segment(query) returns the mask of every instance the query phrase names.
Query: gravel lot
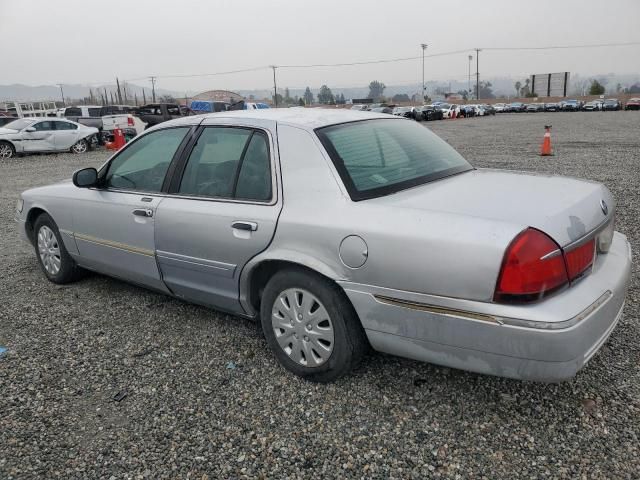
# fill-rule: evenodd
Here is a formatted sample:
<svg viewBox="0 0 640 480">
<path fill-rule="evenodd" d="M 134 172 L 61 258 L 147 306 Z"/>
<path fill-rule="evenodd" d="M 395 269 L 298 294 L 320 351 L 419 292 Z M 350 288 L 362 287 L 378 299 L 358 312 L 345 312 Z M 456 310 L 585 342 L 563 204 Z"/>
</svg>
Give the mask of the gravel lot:
<svg viewBox="0 0 640 480">
<path fill-rule="evenodd" d="M 12 214 L 19 191 L 69 177 L 80 166 L 99 166 L 108 156 L 103 150 L 80 156 L 65 154 L 23 157 L 0 162 L 0 344 L 8 349 L 0 358 L 0 478 L 462 478 L 640 478 L 640 361 L 637 275 L 632 280 L 625 316 L 605 346 L 573 381 L 558 385 L 534 384 L 484 376 L 372 353 L 354 374 L 331 385 L 310 384 L 281 370 L 253 323 L 153 293 L 95 274 L 76 284 L 60 287 L 47 282 L 39 270 L 32 249 L 19 241 Z M 635 252 L 640 251 L 640 214 L 638 195 L 640 155 L 640 112 L 506 114 L 502 116 L 433 122 L 426 125 L 462 152 L 475 166 L 527 170 L 583 177 L 607 183 L 618 202 L 617 228 L 628 236 Z M 541 158 L 537 155 L 546 123 L 553 124 L 554 157 Z"/>
</svg>

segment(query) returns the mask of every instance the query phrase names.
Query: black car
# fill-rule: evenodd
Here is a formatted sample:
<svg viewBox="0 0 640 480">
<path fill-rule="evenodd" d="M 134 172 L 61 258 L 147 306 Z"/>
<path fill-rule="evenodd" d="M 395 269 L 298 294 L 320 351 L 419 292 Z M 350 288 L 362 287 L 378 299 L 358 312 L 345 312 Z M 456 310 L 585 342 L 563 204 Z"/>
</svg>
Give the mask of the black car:
<svg viewBox="0 0 640 480">
<path fill-rule="evenodd" d="M 562 109 L 564 111 L 580 111 L 582 108 L 582 103 L 577 100 L 568 100 L 563 102 Z"/>
<path fill-rule="evenodd" d="M 526 106 L 524 103 L 518 102 L 514 102 L 510 104 L 509 105 L 509 112 L 518 112 L 518 113 L 527 111 L 526 110 Z"/>
<path fill-rule="evenodd" d="M 614 111 L 621 110 L 622 106 L 619 100 L 617 99 L 606 99 L 603 104 L 602 106 L 602 110 L 607 111 Z"/>
<path fill-rule="evenodd" d="M 414 108 L 412 107 L 395 107 L 392 111 L 394 115 L 412 119 L 417 119 L 416 113 Z"/>
<path fill-rule="evenodd" d="M 415 108 L 418 115 L 418 119 L 427 121 L 438 120 L 443 120 L 443 113 L 437 106 L 431 105 L 423 105 L 425 106 Z"/>
<path fill-rule="evenodd" d="M 561 107 L 559 103 L 548 103 L 544 104 L 544 111 L 549 112 L 556 112 L 561 110 Z"/>
<path fill-rule="evenodd" d="M 485 112 L 485 116 L 492 115 L 496 116 L 496 110 L 493 106 L 493 105 L 488 104 L 484 104 L 480 106 L 482 106 Z"/>
</svg>

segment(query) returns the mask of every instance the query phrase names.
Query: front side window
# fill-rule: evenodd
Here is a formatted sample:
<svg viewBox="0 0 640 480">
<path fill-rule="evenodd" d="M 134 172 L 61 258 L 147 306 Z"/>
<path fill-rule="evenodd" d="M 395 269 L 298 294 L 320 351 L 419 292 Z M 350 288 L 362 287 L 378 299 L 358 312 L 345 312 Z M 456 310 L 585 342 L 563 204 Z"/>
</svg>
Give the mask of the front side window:
<svg viewBox="0 0 640 480">
<path fill-rule="evenodd" d="M 148 192 L 160 192 L 162 187 L 168 168 L 178 148 L 189 130 L 189 126 L 156 131 L 145 135 L 124 149 L 109 165 L 104 181 L 106 188 L 111 188 L 131 190 L 138 190 Z"/>
<path fill-rule="evenodd" d="M 178 193 L 183 195 L 267 201 L 271 198 L 271 178 L 269 154 L 266 135 L 260 132 L 242 128 L 206 127 L 200 136 L 188 160 Z"/>
<path fill-rule="evenodd" d="M 101 108 L 99 107 L 95 108 L 88 108 L 88 113 L 90 117 L 99 117 L 101 113 Z"/>
<path fill-rule="evenodd" d="M 352 199 L 357 201 L 384 195 L 425 183 L 450 175 L 463 172 L 473 168 L 464 158 L 445 142 L 427 129 L 416 123 L 402 120 L 380 119 L 334 125 L 317 130 L 318 136 L 332 159 Z"/>
<path fill-rule="evenodd" d="M 37 131 L 49 131 L 54 130 L 54 122 L 52 121 L 44 121 L 35 124 L 34 127 Z"/>
<path fill-rule="evenodd" d="M 179 106 L 175 105 L 170 105 L 172 106 L 167 106 L 167 113 L 170 115 L 177 115 L 179 116 L 181 114 Z"/>
<path fill-rule="evenodd" d="M 64 115 L 67 116 L 82 116 L 82 112 L 80 108 L 74 107 L 67 107 L 65 110 Z"/>
</svg>

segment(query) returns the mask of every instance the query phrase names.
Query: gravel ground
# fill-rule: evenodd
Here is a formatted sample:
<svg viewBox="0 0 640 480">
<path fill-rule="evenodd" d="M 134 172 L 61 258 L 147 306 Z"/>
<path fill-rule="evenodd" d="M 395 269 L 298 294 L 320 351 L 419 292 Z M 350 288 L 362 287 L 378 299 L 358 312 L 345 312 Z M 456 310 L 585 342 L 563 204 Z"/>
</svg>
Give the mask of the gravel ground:
<svg viewBox="0 0 640 480">
<path fill-rule="evenodd" d="M 31 249 L 19 241 L 12 217 L 16 196 L 24 189 L 69 177 L 74 168 L 100 165 L 108 155 L 101 151 L 79 156 L 64 154 L 21 157 L 0 163 L 0 345 L 9 348 L 0 358 L 0 478 L 459 478 L 640 478 L 640 364 L 637 275 L 632 280 L 625 316 L 605 346 L 573 381 L 557 385 L 533 384 L 464 372 L 373 353 L 355 373 L 331 385 L 310 384 L 280 369 L 254 324 L 96 275 L 64 288 L 45 281 Z M 640 112 L 609 113 L 506 114 L 502 116 L 434 122 L 427 125 L 461 151 L 475 166 L 527 170 L 583 177 L 607 183 L 618 201 L 617 228 L 628 236 L 635 252 L 640 251 L 638 188 L 640 153 Z M 554 157 L 541 158 L 537 154 L 546 122 L 553 124 Z"/>
</svg>

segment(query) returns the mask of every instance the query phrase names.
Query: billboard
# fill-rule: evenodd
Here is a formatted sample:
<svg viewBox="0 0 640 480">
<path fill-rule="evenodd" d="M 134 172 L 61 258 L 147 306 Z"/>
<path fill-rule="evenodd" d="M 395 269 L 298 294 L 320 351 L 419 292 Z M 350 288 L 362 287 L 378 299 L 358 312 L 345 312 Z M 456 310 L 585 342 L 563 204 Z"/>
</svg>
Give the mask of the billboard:
<svg viewBox="0 0 640 480">
<path fill-rule="evenodd" d="M 531 75 L 530 79 L 531 91 L 539 97 L 566 97 L 569 83 L 570 72 L 558 72 L 560 73 L 537 74 Z"/>
</svg>

